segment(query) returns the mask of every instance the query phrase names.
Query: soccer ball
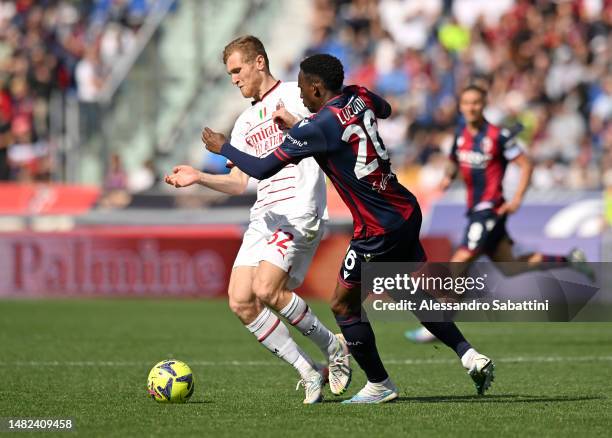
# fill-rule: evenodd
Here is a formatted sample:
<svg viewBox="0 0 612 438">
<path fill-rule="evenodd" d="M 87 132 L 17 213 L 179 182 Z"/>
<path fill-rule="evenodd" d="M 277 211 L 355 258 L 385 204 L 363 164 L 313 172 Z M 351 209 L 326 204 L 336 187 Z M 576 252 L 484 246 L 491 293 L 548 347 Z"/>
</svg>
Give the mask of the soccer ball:
<svg viewBox="0 0 612 438">
<path fill-rule="evenodd" d="M 148 394 L 155 400 L 159 402 L 184 403 L 192 396 L 194 389 L 194 381 L 193 374 L 189 366 L 183 362 L 174 359 L 170 359 L 159 362 L 153 367 L 149 373 L 147 382 Z"/>
</svg>

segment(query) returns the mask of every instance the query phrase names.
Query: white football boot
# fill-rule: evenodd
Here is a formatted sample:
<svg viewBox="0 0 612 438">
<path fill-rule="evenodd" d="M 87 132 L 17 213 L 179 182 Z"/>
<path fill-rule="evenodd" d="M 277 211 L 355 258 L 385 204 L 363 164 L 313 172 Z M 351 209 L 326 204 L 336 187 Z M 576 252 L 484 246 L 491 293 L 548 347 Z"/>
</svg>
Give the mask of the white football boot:
<svg viewBox="0 0 612 438">
<path fill-rule="evenodd" d="M 350 354 L 344 338 L 342 334 L 335 334 L 338 341 L 336 349 L 329 357 L 329 383 L 331 392 L 335 395 L 341 395 L 346 391 L 351 381 L 352 373 L 350 365 Z"/>
<path fill-rule="evenodd" d="M 377 404 L 389 402 L 395 400 L 399 395 L 399 390 L 391 380 L 389 377 L 385 381 L 378 383 L 367 382 L 365 386 L 354 396 L 350 399 L 342 401 L 343 404 Z"/>
<path fill-rule="evenodd" d="M 321 402 L 323 398 L 322 392 L 325 380 L 323 375 L 318 371 L 314 370 L 304 378 L 299 381 L 296 387 L 297 391 L 301 385 L 305 390 L 305 398 L 303 401 L 304 404 L 313 404 Z"/>
<path fill-rule="evenodd" d="M 486 356 L 479 353 L 473 349 L 469 349 L 461 359 L 462 364 L 474 382 L 478 395 L 484 395 L 485 391 L 490 388 L 491 384 L 494 380 L 494 374 L 495 366 L 492 360 Z"/>
</svg>

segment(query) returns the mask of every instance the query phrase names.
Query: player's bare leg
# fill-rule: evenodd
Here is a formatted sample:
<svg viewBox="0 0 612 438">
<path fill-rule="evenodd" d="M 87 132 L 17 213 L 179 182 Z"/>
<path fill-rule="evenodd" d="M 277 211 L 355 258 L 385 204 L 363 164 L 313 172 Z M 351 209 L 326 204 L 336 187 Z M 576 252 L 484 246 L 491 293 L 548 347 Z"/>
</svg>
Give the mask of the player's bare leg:
<svg viewBox="0 0 612 438">
<path fill-rule="evenodd" d="M 273 312 L 260 301 L 254 293 L 252 287 L 255 276 L 255 267 L 239 266 L 232 270 L 229 286 L 229 304 L 231 309 L 261 344 L 276 355 L 290 364 L 298 371 L 302 378 L 301 382 L 306 391 L 305 404 L 317 403 L 323 399 L 321 394 L 323 383 L 320 373 L 315 370 L 313 362 L 299 347 L 291 337 L 287 328 Z"/>
<path fill-rule="evenodd" d="M 366 374 L 367 383 L 354 397 L 342 403 L 382 403 L 394 400 L 398 397 L 399 391 L 389 377 L 379 356 L 376 345 L 374 332 L 369 322 L 362 321 L 360 291 L 358 286 L 350 289 L 338 283 L 334 292 L 331 305 L 332 311 L 345 339 L 351 354 Z"/>
<path fill-rule="evenodd" d="M 503 238 L 499 243 L 495 251 L 490 256 L 491 260 L 497 264 L 498 269 L 506 276 L 512 276 L 533 270 L 540 269 L 545 259 L 544 255 L 540 253 L 530 253 L 515 257 L 513 253 L 513 244 L 511 240 L 507 238 Z"/>
<path fill-rule="evenodd" d="M 507 276 L 517 275 L 529 271 L 551 269 L 569 266 L 585 275 L 594 282 L 594 271 L 588 266 L 584 252 L 576 248 L 571 250 L 570 253 L 564 256 L 558 255 L 548 255 L 538 252 L 525 254 L 515 257 L 512 250 L 513 246 L 511 239 L 505 238 L 498 245 L 494 253 L 490 255 L 491 259 L 497 263 L 497 267 Z"/>
<path fill-rule="evenodd" d="M 342 337 L 334 335 L 326 326 L 322 324 L 303 299 L 286 287 L 289 277 L 285 271 L 270 262 L 262 261 L 256 270 L 253 285 L 253 290 L 258 299 L 271 308 L 279 312 L 289 323 L 295 327 L 305 336 L 321 349 L 329 364 L 329 382 L 332 393 L 339 395 L 346 391 L 351 379 L 351 373 L 348 350 Z"/>
<path fill-rule="evenodd" d="M 233 268 L 230 277 L 228 290 L 229 302 L 229 306 L 232 311 L 241 321 L 245 325 L 252 323 L 263 310 L 263 306 L 252 291 L 252 281 L 254 276 L 255 268 L 246 266 L 240 266 Z"/>
</svg>

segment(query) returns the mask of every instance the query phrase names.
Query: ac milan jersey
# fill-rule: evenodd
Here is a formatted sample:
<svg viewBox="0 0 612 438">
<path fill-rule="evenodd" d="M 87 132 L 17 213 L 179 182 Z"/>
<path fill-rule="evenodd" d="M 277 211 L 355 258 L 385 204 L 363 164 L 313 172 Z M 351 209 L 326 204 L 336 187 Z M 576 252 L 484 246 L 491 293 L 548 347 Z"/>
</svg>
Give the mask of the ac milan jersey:
<svg viewBox="0 0 612 438">
<path fill-rule="evenodd" d="M 362 239 L 384 235 L 399 229 L 410 216 L 417 202 L 413 194 L 400 184 L 392 171 L 387 151 L 377 131 L 377 116 L 387 117 L 389 113 L 382 115 L 386 102 L 363 87 L 352 86 L 344 88 L 342 93 L 329 101 L 314 115 L 301 121 L 292 128 L 282 144 L 274 153 L 276 157 L 284 162 L 296 163 L 307 157 L 313 157 L 330 179 L 341 197 L 352 213 L 354 225 L 353 239 Z"/>
<path fill-rule="evenodd" d="M 474 212 L 489 209 L 497 209 L 504 201 L 502 184 L 507 164 L 522 154 L 523 147 L 510 130 L 498 127 L 485 121 L 477 133 L 472 134 L 464 124 L 458 127 L 450 154 L 450 159 L 457 164 L 466 185 L 467 194 L 468 212 Z"/>
<path fill-rule="evenodd" d="M 326 217 L 326 191 L 324 175 L 312 158 L 295 165 L 287 166 L 276 175 L 258 182 L 257 187 L 257 199 L 251 210 L 251 219 L 263 216 L 267 211 L 288 217 L 299 217 L 309 214 Z M 273 112 L 283 105 L 287 111 L 300 118 L 312 115 L 303 105 L 298 87 L 296 82 L 277 82 L 260 100 L 256 101 L 238 117 L 231 134 L 231 142 L 234 147 L 246 153 L 261 158 L 267 156 L 283 142 L 285 134 L 272 119 Z"/>
</svg>

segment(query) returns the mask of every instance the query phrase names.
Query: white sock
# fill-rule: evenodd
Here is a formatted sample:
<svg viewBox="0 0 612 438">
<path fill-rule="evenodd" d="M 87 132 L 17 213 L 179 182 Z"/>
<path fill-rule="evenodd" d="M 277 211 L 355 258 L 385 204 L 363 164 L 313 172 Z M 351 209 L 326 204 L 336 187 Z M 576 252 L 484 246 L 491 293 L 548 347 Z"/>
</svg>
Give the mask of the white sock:
<svg viewBox="0 0 612 438">
<path fill-rule="evenodd" d="M 470 369 L 472 364 L 473 358 L 477 353 L 477 352 L 474 348 L 470 348 L 469 350 L 465 352 L 463 356 L 461 358 L 461 362 L 464 368 L 468 370 Z"/>
<path fill-rule="evenodd" d="M 317 345 L 326 356 L 330 355 L 335 351 L 338 340 L 332 332 L 320 322 L 318 318 L 310 309 L 304 300 L 296 294 L 292 292 L 292 299 L 279 313 L 287 319 L 289 323 L 298 329 L 303 335 L 307 337 Z"/>
<path fill-rule="evenodd" d="M 258 341 L 273 353 L 293 366 L 303 378 L 310 374 L 314 369 L 312 360 L 302 351 L 291 337 L 288 329 L 270 309 L 264 308 L 254 321 L 246 326 L 249 331 L 254 334 Z"/>
</svg>

